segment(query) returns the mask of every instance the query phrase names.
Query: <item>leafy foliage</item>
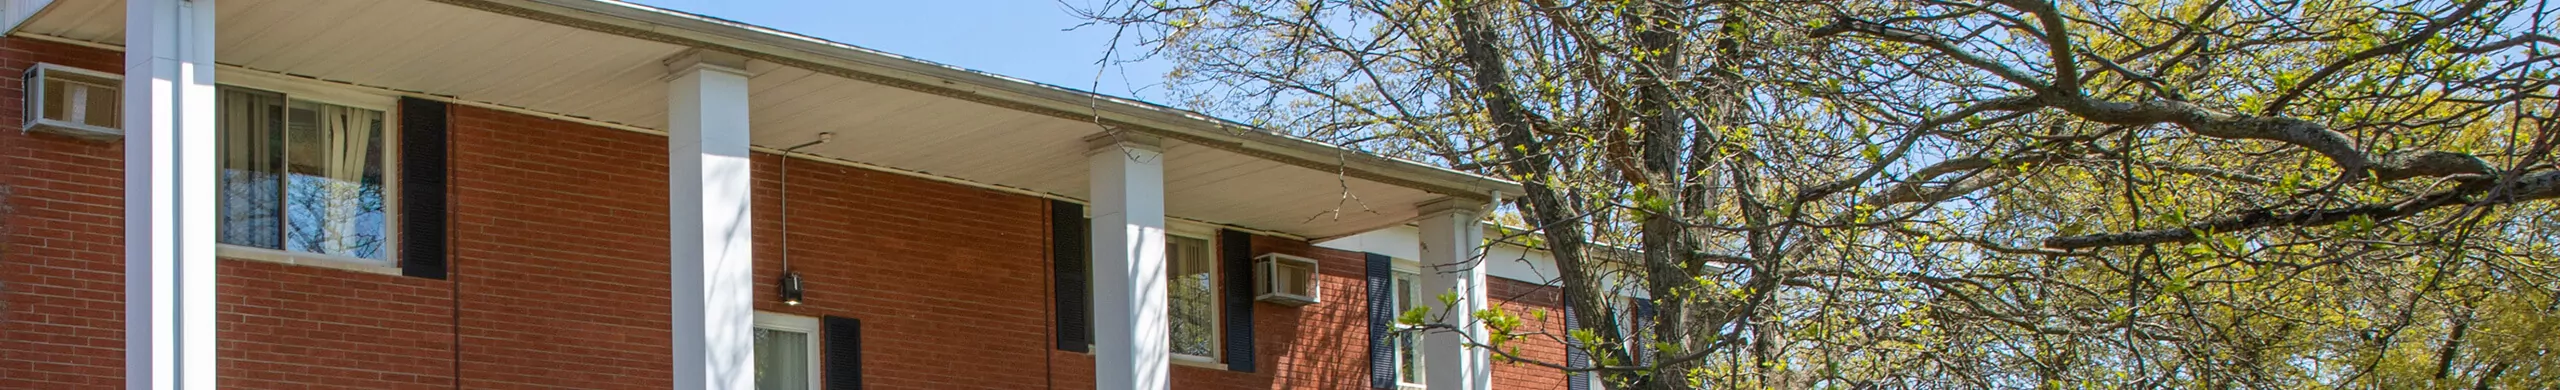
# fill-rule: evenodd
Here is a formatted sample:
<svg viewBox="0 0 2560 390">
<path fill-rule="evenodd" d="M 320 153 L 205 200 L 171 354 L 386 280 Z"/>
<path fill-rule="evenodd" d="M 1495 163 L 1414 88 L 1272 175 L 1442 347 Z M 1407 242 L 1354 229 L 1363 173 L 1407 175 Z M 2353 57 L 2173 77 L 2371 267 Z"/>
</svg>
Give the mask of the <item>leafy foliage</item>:
<svg viewBox="0 0 2560 390">
<path fill-rule="evenodd" d="M 1628 388 L 1842 387 L 2560 388 L 2560 355 L 2550 340 L 2560 325 L 2559 176 L 2551 157 L 2560 137 L 2556 5 L 2534 0 L 2415 1 L 2035 0 L 1947 1 L 1190 0 L 1105 4 L 1082 11 L 1142 41 L 1181 66 L 1169 77 L 1189 106 L 1291 133 L 1521 181 L 1528 188 L 1501 218 L 1557 254 L 1565 297 L 1583 328 L 1552 335 L 1503 326 L 1486 344 L 1498 350 L 1523 338 L 1576 339 L 1588 347 L 1613 386 Z M 1662 313 L 1616 332 L 1633 319 L 1610 296 L 1650 296 Z M 1479 313 L 1467 318 L 1407 318 L 1403 321 L 1517 323 L 1516 314 Z M 1516 364 L 1565 365 L 1508 355 Z"/>
</svg>

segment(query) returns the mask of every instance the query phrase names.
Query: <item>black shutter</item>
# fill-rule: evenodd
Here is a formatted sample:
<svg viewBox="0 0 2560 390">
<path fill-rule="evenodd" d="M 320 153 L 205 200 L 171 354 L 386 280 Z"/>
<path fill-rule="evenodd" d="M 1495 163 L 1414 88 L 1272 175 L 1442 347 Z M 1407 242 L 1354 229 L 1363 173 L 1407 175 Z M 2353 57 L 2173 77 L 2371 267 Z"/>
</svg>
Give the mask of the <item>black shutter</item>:
<svg viewBox="0 0 2560 390">
<path fill-rule="evenodd" d="M 447 103 L 410 97 L 402 97 L 399 102 L 400 220 L 400 260 L 403 276 L 437 279 L 447 279 L 447 203 L 448 152 Z"/>
<path fill-rule="evenodd" d="M 1397 310 L 1393 306 L 1392 283 L 1394 270 L 1392 258 L 1382 254 L 1370 253 L 1366 255 L 1366 288 L 1368 304 L 1370 345 L 1369 356 L 1370 360 L 1372 389 L 1397 389 L 1397 367 L 1395 359 L 1394 344 L 1389 332 L 1396 318 Z"/>
<path fill-rule="evenodd" d="M 1565 331 L 1567 350 L 1567 367 L 1575 369 L 1591 368 L 1592 362 L 1581 341 L 1572 337 L 1572 331 L 1580 328 L 1575 309 L 1568 305 L 1564 310 Z M 1568 374 L 1567 390 L 1591 390 L 1590 372 L 1574 372 Z"/>
<path fill-rule="evenodd" d="M 1056 317 L 1056 349 L 1074 352 L 1088 352 L 1091 344 L 1089 270 L 1087 239 L 1088 223 L 1084 216 L 1083 205 L 1060 200 L 1052 200 L 1050 206 L 1051 213 L 1053 293 Z"/>
<path fill-rule="evenodd" d="M 1222 312 L 1224 316 L 1226 351 L 1225 356 L 1229 371 L 1254 372 L 1256 363 L 1253 308 L 1254 296 L 1252 234 L 1234 230 L 1221 230 L 1218 243 L 1224 271 L 1225 296 L 1222 300 Z"/>
<path fill-rule="evenodd" d="M 824 388 L 830 390 L 858 390 L 863 387 L 861 357 L 861 327 L 858 319 L 843 317 L 828 316 L 823 319 L 824 355 L 823 367 Z"/>
</svg>

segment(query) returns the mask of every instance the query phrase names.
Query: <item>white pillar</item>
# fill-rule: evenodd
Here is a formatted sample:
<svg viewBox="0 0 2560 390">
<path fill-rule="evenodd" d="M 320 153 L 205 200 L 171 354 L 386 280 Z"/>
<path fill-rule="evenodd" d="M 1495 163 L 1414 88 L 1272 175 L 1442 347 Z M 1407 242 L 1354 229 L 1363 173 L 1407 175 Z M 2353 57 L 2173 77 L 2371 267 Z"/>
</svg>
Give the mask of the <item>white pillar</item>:
<svg viewBox="0 0 2560 390">
<path fill-rule="evenodd" d="M 1435 390 L 1486 390 L 1490 388 L 1489 351 L 1465 346 L 1470 341 L 1481 343 L 1487 341 L 1487 331 L 1483 323 L 1474 319 L 1473 313 L 1486 308 L 1486 266 L 1477 260 L 1482 241 L 1481 215 L 1483 203 L 1450 197 L 1421 204 L 1419 221 L 1421 241 L 1420 262 L 1423 268 L 1418 278 L 1420 295 L 1434 297 L 1454 291 L 1458 299 L 1454 307 L 1432 306 L 1432 317 L 1460 325 L 1460 332 L 1428 332 L 1423 339 L 1424 380 Z"/>
<path fill-rule="evenodd" d="M 216 384 L 216 228 L 217 132 L 215 116 L 215 0 L 129 0 L 127 10 L 124 92 L 126 217 L 126 355 L 128 388 L 164 390 L 213 389 Z"/>
<path fill-rule="evenodd" d="M 1165 242 L 1166 224 L 1163 183 L 1163 156 L 1159 138 L 1131 133 L 1097 135 L 1088 138 L 1091 188 L 1092 271 L 1095 275 L 1096 388 L 1106 390 L 1168 390 L 1170 360 Z"/>
<path fill-rule="evenodd" d="M 675 388 L 691 390 L 747 390 L 753 388 L 753 291 L 750 190 L 748 78 L 742 56 L 695 50 L 666 60 L 669 73 L 669 134 L 672 247 L 671 266 Z"/>
</svg>

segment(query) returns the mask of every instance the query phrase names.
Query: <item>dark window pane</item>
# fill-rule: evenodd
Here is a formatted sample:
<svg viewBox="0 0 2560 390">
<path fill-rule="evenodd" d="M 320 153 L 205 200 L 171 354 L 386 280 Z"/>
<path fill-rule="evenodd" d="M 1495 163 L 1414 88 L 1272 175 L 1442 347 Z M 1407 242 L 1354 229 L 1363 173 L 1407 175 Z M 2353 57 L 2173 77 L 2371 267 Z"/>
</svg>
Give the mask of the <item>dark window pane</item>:
<svg viewBox="0 0 2560 390">
<path fill-rule="evenodd" d="M 283 97 L 274 94 L 224 87 L 219 98 L 220 171 L 218 241 L 227 244 L 276 249 L 281 249 L 282 211 L 279 207 L 283 182 L 281 171 L 285 151 L 277 147 L 283 140 L 281 115 L 284 108 Z"/>
</svg>

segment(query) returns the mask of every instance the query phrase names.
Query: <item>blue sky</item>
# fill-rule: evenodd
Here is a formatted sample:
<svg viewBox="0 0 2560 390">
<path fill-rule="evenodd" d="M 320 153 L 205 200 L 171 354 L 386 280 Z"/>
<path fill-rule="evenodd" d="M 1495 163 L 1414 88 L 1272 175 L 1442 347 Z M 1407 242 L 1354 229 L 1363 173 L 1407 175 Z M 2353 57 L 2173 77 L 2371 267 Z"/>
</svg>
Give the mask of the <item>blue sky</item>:
<svg viewBox="0 0 2560 390">
<path fill-rule="evenodd" d="M 1104 24 L 1068 30 L 1083 22 L 1058 0 L 626 0 L 641 4 L 712 16 L 955 66 L 1115 96 L 1134 97 L 1162 103 L 1162 76 L 1171 66 L 1160 61 L 1115 67 L 1106 72 L 1096 63 L 1112 43 L 1113 28 Z M 1097 0 L 1064 0 L 1081 6 Z"/>
</svg>

